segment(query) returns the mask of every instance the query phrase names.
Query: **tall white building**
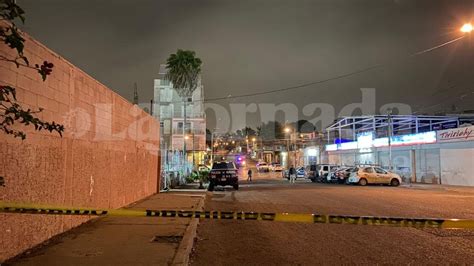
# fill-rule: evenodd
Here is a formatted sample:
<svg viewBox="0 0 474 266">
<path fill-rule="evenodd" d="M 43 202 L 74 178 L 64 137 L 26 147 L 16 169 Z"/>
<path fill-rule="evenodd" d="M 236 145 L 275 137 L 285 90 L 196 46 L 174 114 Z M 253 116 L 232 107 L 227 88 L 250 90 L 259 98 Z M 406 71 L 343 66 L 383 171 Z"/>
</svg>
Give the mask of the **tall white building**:
<svg viewBox="0 0 474 266">
<path fill-rule="evenodd" d="M 195 164 L 203 163 L 206 149 L 206 119 L 204 109 L 204 90 L 200 80 L 198 85 L 192 96 L 186 99 L 182 99 L 173 87 L 173 84 L 165 78 L 167 71 L 165 64 L 160 66 L 158 79 L 154 79 L 154 93 L 153 116 L 160 120 L 162 143 L 161 148 L 167 151 L 162 160 L 163 164 L 165 170 L 178 170 L 182 163 L 181 155 L 183 148 L 183 141 L 186 141 L 187 158 L 188 166 L 194 161 Z M 187 132 L 184 132 L 184 101 L 186 101 L 186 125 Z"/>
</svg>

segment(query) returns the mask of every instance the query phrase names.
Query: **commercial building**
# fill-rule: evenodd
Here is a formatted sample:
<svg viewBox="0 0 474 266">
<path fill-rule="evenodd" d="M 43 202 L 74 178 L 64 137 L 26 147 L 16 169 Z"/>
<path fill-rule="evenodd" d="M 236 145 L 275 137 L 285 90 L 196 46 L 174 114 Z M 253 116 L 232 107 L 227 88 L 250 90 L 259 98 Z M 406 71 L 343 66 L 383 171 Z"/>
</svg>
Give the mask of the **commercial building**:
<svg viewBox="0 0 474 266">
<path fill-rule="evenodd" d="M 323 135 L 317 132 L 303 133 L 293 132 L 285 136 L 288 138 L 282 139 L 278 139 L 267 141 L 261 141 L 261 144 L 258 150 L 258 159 L 270 163 L 274 162 L 279 163 L 285 168 L 288 168 L 292 165 L 298 167 L 320 163 L 320 149 Z"/>
<path fill-rule="evenodd" d="M 161 65 L 159 70 L 158 79 L 154 79 L 154 93 L 153 116 L 160 121 L 162 160 L 162 166 L 165 171 L 182 172 L 192 170 L 193 164 L 198 164 L 203 163 L 206 150 L 206 120 L 203 103 L 204 103 L 204 88 L 200 79 L 197 88 L 193 93 L 191 97 L 184 99 L 178 95 L 171 82 L 166 77 L 167 70 L 165 65 Z M 184 160 L 183 156 L 184 142 L 186 142 L 186 159 Z M 184 108 L 186 108 L 186 127 L 184 124 Z"/>
<path fill-rule="evenodd" d="M 391 169 L 401 175 L 405 182 L 414 182 L 457 185 L 465 185 L 474 186 L 474 135 L 473 116 L 406 116 L 398 115 L 390 116 L 379 115 L 375 116 L 367 116 L 345 117 L 340 119 L 334 124 L 327 128 L 327 143 L 323 158 L 323 162 L 342 165 L 375 164 L 387 169 Z"/>
</svg>

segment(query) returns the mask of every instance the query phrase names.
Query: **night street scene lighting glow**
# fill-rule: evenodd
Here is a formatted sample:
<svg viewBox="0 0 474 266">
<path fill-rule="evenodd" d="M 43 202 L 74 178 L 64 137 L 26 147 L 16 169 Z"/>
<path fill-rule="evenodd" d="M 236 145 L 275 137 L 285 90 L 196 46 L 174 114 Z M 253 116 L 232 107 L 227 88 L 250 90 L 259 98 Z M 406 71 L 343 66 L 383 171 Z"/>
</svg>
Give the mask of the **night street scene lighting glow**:
<svg viewBox="0 0 474 266">
<path fill-rule="evenodd" d="M 333 265 L 358 264 L 474 265 L 474 0 L 69 0 L 0 0 L 0 265 L 195 265 Z"/>
<path fill-rule="evenodd" d="M 467 23 L 465 24 L 461 27 L 460 31 L 466 33 L 471 33 L 473 29 L 473 27 L 471 23 Z"/>
</svg>

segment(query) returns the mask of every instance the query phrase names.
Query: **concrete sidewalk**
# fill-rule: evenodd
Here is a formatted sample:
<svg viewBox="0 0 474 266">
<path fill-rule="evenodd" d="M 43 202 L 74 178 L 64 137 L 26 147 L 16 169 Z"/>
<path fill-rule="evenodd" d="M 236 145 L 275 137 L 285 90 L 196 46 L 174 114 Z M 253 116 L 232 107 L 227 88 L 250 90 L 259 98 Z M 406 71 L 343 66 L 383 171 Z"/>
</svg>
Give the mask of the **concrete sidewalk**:
<svg viewBox="0 0 474 266">
<path fill-rule="evenodd" d="M 146 217 L 103 217 L 82 225 L 51 240 L 46 244 L 6 262 L 13 265 L 182 265 L 187 264 L 196 232 L 198 219 Z M 127 209 L 169 209 L 202 210 L 206 193 L 192 193 L 176 192 L 157 194 L 133 204 Z"/>
<path fill-rule="evenodd" d="M 474 193 L 474 187 L 470 186 L 457 186 L 453 185 L 433 184 L 413 183 L 402 183 L 399 187 L 407 188 L 423 190 L 440 191 L 446 191 L 462 193 Z"/>
</svg>

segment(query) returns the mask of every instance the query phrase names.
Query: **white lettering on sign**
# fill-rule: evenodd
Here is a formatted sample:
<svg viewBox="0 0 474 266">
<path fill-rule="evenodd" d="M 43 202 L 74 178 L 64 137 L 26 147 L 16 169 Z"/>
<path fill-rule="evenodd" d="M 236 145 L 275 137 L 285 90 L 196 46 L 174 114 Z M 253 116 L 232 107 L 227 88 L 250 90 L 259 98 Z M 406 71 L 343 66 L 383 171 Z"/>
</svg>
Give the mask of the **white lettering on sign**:
<svg viewBox="0 0 474 266">
<path fill-rule="evenodd" d="M 470 127 L 451 129 L 446 130 L 438 131 L 438 142 L 448 142 L 461 141 L 465 141 L 474 140 L 474 126 L 470 126 Z"/>
</svg>

